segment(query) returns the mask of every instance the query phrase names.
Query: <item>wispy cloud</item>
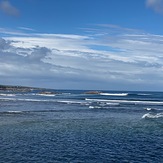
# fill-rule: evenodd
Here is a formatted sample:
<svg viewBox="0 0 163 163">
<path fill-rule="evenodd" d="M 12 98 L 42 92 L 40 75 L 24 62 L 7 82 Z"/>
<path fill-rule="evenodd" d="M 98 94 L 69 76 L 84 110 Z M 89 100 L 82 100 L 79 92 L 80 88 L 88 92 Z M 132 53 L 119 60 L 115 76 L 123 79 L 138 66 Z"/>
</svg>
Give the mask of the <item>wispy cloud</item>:
<svg viewBox="0 0 163 163">
<path fill-rule="evenodd" d="M 34 29 L 26 27 L 18 27 L 18 29 L 28 31 L 36 31 Z"/>
<path fill-rule="evenodd" d="M 11 29 L 3 28 L 0 28 L 0 35 L 1 37 L 5 35 L 6 36 L 28 36 L 29 34 L 24 32 L 24 30 L 19 30 L 21 29 L 17 30 L 13 29 L 15 30 Z"/>
<path fill-rule="evenodd" d="M 146 3 L 147 7 L 148 7 L 152 9 L 156 12 L 161 13 L 163 14 L 163 0 L 146 0 Z"/>
<path fill-rule="evenodd" d="M 7 0 L 2 0 L 0 3 L 0 10 L 2 10 L 5 14 L 13 16 L 18 16 L 19 14 L 19 10 L 14 6 Z"/>
<path fill-rule="evenodd" d="M 163 36 L 146 33 L 142 31 L 131 29 L 108 25 L 103 25 L 93 29 L 89 29 L 90 33 L 83 35 L 62 34 L 30 33 L 20 33 L 20 35 L 12 33 L 5 36 L 0 41 L 0 52 L 1 56 L 0 61 L 0 76 L 6 76 L 11 77 L 15 76 L 15 79 L 28 79 L 36 84 L 39 79 L 41 85 L 45 87 L 55 85 L 59 88 L 69 88 L 78 87 L 83 89 L 94 84 L 95 88 L 108 89 L 124 89 L 128 85 L 139 85 L 152 88 L 157 81 L 157 85 L 161 87 L 163 78 Z M 45 80 L 50 84 L 46 84 Z M 4 79 L 0 77 L 1 81 Z M 103 83 L 102 85 L 98 83 Z"/>
</svg>

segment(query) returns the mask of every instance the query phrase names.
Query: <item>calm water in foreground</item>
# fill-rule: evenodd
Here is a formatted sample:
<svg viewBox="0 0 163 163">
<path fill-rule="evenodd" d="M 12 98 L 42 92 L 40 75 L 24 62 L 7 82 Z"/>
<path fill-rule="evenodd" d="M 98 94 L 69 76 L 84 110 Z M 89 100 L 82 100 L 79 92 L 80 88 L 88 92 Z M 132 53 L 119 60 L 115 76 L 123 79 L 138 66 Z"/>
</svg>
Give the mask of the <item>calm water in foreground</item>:
<svg viewBox="0 0 163 163">
<path fill-rule="evenodd" d="M 5 92 L 0 92 L 0 163 L 31 163 L 35 162 L 42 163 L 111 163 L 113 162 L 122 163 L 143 163 L 163 163 L 163 93 L 149 92 L 122 92 L 106 91 L 98 95 L 83 94 L 84 91 L 79 91 L 57 90 L 61 94 L 53 95 L 40 95 L 37 91 L 21 93 Z"/>
</svg>

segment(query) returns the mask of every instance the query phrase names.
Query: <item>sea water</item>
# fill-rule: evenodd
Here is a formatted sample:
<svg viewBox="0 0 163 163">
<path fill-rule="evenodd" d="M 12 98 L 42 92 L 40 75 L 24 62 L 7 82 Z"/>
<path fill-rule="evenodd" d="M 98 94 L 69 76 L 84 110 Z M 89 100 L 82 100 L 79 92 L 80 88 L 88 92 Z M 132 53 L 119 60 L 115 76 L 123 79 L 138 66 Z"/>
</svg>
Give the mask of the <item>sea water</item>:
<svg viewBox="0 0 163 163">
<path fill-rule="evenodd" d="M 42 163 L 106 163 L 114 162 L 121 163 L 140 163 L 159 163 L 163 162 L 163 93 L 159 92 L 144 92 L 110 91 L 103 91 L 99 94 L 85 94 L 84 91 L 62 90 L 58 90 L 57 89 L 58 94 L 39 94 L 39 90 L 35 90 L 31 92 L 10 92 L 0 91 L 0 163 L 31 163 L 35 162 Z"/>
</svg>

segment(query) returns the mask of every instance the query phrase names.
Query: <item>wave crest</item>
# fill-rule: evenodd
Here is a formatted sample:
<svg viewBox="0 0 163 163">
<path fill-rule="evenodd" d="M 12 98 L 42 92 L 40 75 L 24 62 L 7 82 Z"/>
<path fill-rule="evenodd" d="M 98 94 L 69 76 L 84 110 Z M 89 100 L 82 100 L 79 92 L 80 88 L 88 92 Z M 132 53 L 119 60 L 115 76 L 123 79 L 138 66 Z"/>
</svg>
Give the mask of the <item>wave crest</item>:
<svg viewBox="0 0 163 163">
<path fill-rule="evenodd" d="M 100 93 L 100 95 L 111 96 L 127 96 L 129 94 L 127 93 Z"/>
<path fill-rule="evenodd" d="M 11 97 L 16 95 L 14 94 L 9 94 L 1 93 L 0 96 L 8 96 Z"/>
<path fill-rule="evenodd" d="M 146 113 L 148 114 L 144 114 L 142 117 L 143 119 L 146 118 L 152 119 L 163 118 L 163 113 L 151 114 L 153 113 Z"/>
</svg>

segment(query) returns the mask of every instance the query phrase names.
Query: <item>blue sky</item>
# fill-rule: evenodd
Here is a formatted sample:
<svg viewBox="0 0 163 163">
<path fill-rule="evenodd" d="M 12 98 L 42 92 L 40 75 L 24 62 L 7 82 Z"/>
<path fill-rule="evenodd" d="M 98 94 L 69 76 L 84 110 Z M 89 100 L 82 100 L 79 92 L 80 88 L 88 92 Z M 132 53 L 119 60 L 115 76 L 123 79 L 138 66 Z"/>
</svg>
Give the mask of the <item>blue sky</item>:
<svg viewBox="0 0 163 163">
<path fill-rule="evenodd" d="M 163 91 L 163 12 L 163 0 L 77 0 L 0 0 L 0 84 L 22 85 L 62 89 L 94 89 L 117 90 L 146 90 Z"/>
</svg>

